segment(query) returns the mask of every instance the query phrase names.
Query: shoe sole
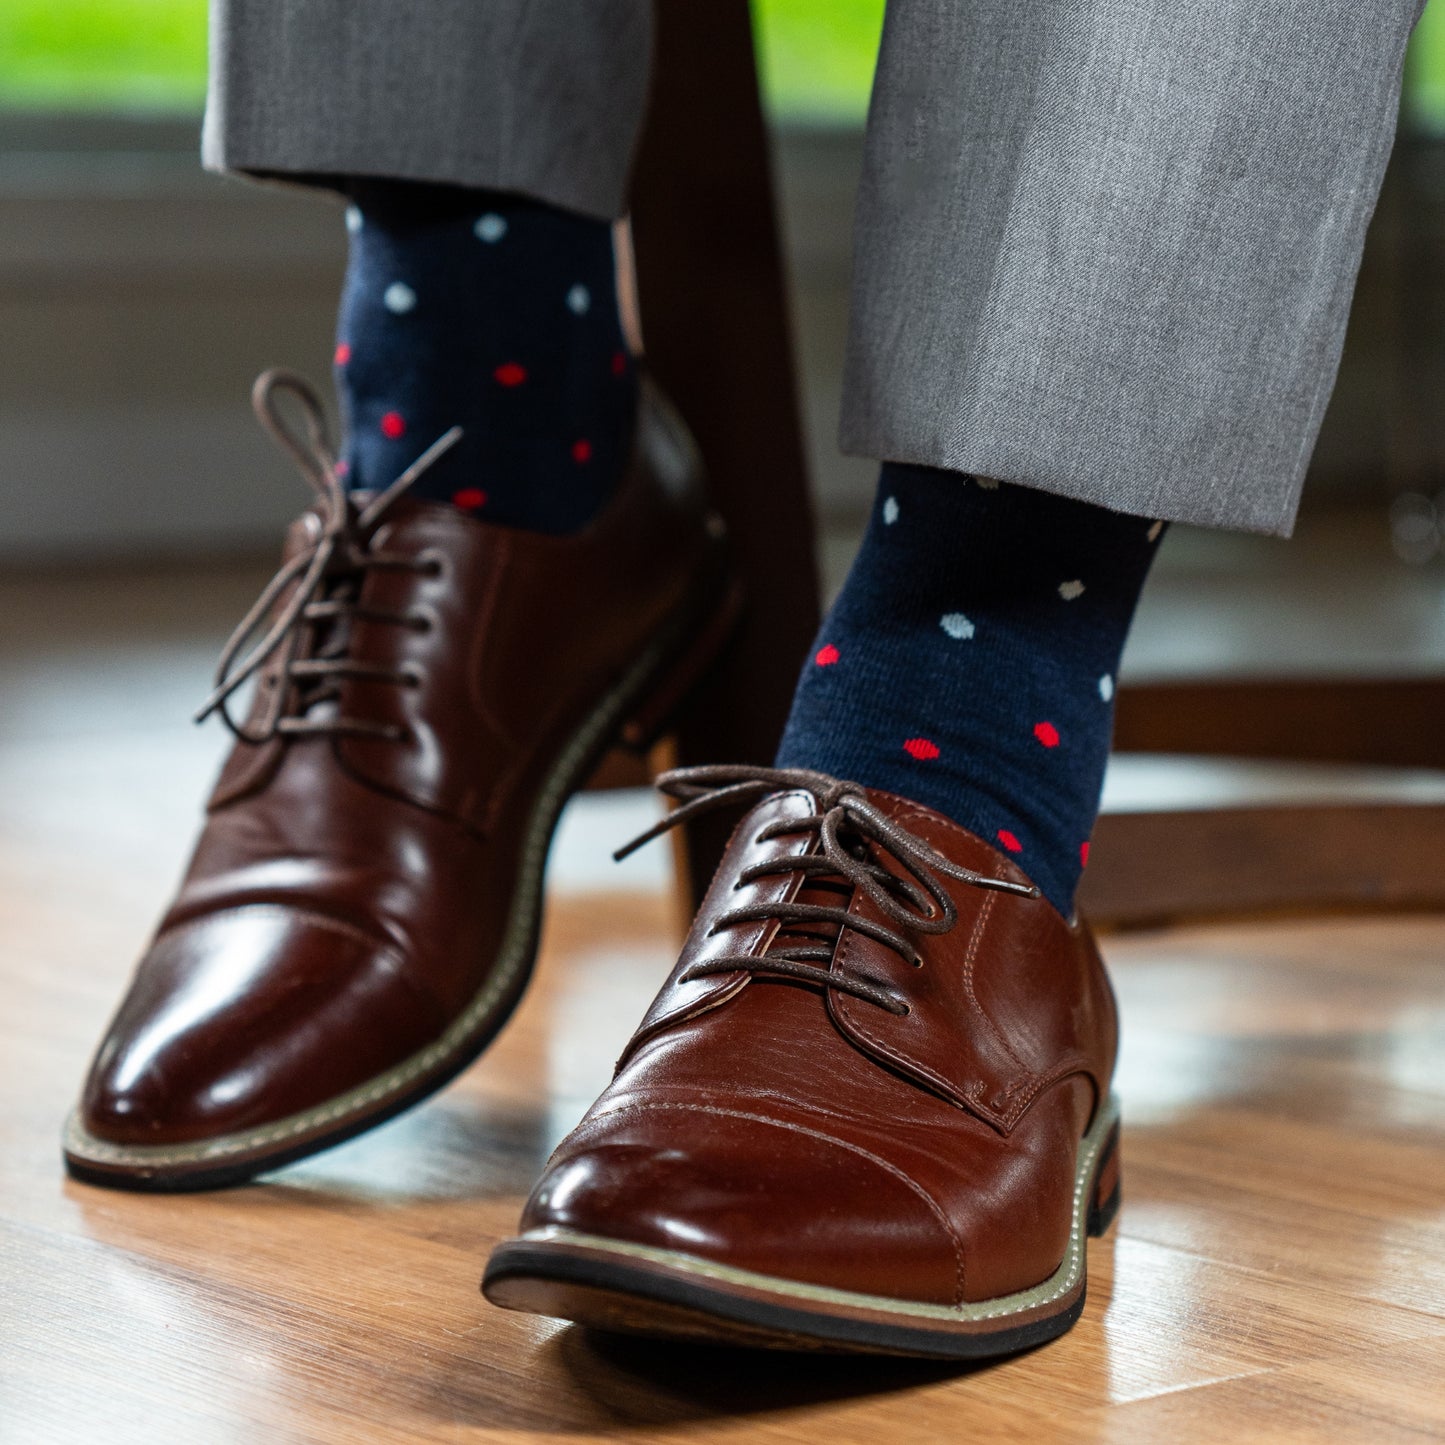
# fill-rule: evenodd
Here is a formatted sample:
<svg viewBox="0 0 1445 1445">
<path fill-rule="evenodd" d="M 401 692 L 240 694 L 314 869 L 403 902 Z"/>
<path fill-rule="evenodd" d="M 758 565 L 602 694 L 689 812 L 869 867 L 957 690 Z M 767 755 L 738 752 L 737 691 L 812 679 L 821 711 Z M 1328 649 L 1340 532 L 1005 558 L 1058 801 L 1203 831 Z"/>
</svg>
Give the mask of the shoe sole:
<svg viewBox="0 0 1445 1445">
<path fill-rule="evenodd" d="M 684 1253 L 550 1228 L 532 1232 L 496 1247 L 481 1283 L 486 1298 L 496 1306 L 563 1319 L 605 1330 L 727 1345 L 813 1352 L 886 1354 L 953 1359 L 977 1359 L 1012 1353 L 1058 1338 L 1076 1322 L 1085 1303 L 1087 1237 L 1105 1234 L 1119 1207 L 1118 1102 L 1112 1096 L 1080 1144 L 1070 1238 L 1063 1261 L 1048 1279 L 1028 1289 L 994 1299 L 944 1306 L 810 1285 L 722 1265 Z"/>
<path fill-rule="evenodd" d="M 719 534 L 711 562 L 702 568 L 710 579 L 654 638 L 563 749 L 540 791 L 525 834 L 512 907 L 494 967 L 473 1000 L 438 1040 L 385 1072 L 321 1104 L 270 1124 L 186 1144 L 149 1146 L 117 1145 L 89 1133 L 73 1111 L 63 1130 L 63 1153 L 70 1176 L 91 1184 L 143 1192 L 185 1192 L 229 1187 L 346 1141 L 402 1113 L 443 1087 L 479 1057 L 508 1021 L 531 979 L 540 931 L 545 865 L 551 839 L 564 804 L 585 782 L 610 747 L 620 740 L 641 749 L 654 739 L 630 727 L 640 709 L 649 719 L 650 733 L 662 728 L 654 698 L 679 702 L 729 637 L 741 608 L 741 588 L 729 571 Z"/>
</svg>

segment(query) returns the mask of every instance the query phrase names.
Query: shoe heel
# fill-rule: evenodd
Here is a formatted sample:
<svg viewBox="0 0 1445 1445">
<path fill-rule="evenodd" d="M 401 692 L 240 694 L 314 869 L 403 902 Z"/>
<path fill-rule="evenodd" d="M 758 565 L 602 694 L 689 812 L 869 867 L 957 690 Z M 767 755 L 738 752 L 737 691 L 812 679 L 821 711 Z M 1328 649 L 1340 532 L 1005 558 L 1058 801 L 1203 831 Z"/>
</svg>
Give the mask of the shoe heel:
<svg viewBox="0 0 1445 1445">
<path fill-rule="evenodd" d="M 1118 1124 L 1116 1123 L 1104 1147 L 1094 1179 L 1092 1199 L 1087 1222 L 1088 1234 L 1093 1237 L 1102 1236 L 1110 1227 L 1120 1207 L 1122 1182 Z"/>
<path fill-rule="evenodd" d="M 666 732 L 674 716 L 696 684 L 700 681 L 732 634 L 742 609 L 744 588 L 736 578 L 730 578 L 724 586 L 721 601 L 716 603 L 702 628 L 664 670 L 646 699 L 623 726 L 618 737 L 621 746 L 636 754 L 646 755 Z"/>
</svg>

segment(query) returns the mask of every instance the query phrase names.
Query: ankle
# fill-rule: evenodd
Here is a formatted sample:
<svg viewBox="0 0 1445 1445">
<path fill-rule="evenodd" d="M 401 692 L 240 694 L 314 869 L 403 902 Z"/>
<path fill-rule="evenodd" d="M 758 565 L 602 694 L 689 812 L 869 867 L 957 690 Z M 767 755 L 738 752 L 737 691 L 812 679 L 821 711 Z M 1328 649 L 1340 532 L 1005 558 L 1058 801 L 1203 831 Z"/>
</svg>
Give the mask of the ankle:
<svg viewBox="0 0 1445 1445">
<path fill-rule="evenodd" d="M 1039 492 L 924 468 L 885 465 L 872 518 L 857 559 L 806 663 L 778 754 L 779 765 L 814 767 L 927 804 L 1014 858 L 1062 912 L 1067 914 L 1085 861 L 1109 749 L 1115 674 L 1132 614 L 1162 528 L 1150 522 Z"/>
<path fill-rule="evenodd" d="M 619 317 L 611 227 L 607 223 L 501 194 L 446 187 L 357 182 L 348 221 L 352 244 L 338 330 L 337 380 L 347 421 L 345 458 L 350 486 L 373 491 L 385 486 L 442 432 L 460 425 L 463 438 L 417 487 L 419 497 L 450 501 L 488 521 L 559 534 L 584 527 L 610 496 L 628 459 L 636 411 L 637 381 Z"/>
</svg>

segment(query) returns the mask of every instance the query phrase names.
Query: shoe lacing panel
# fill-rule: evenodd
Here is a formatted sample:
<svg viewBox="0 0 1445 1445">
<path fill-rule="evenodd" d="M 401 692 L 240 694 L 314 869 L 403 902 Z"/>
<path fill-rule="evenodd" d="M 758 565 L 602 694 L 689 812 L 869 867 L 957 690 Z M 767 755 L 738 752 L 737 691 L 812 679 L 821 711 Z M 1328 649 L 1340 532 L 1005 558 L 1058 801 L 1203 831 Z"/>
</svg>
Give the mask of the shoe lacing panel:
<svg viewBox="0 0 1445 1445">
<path fill-rule="evenodd" d="M 804 941 L 758 954 L 728 954 L 694 963 L 679 976 L 678 982 L 739 971 L 796 978 L 858 997 L 899 1016 L 910 1011 L 907 1002 L 880 980 L 830 968 L 843 929 L 871 938 L 918 967 L 923 961 L 909 934 L 941 935 L 956 926 L 957 910 L 943 880 L 1029 897 L 1039 896 L 1034 885 L 984 875 L 955 863 L 871 804 L 862 786 L 810 770 L 721 765 L 675 769 L 658 776 L 657 788 L 680 803 L 665 818 L 614 854 L 619 860 L 655 837 L 698 816 L 729 805 L 754 803 L 773 793 L 797 790 L 810 794 L 816 810 L 809 816 L 775 821 L 757 834 L 756 844 L 804 831 L 818 835 L 817 852 L 763 860 L 741 870 L 735 888 L 772 875 L 803 874 L 809 891 L 838 891 L 839 905 L 793 900 L 740 906 L 724 912 L 711 924 L 710 935 L 742 923 L 777 922 L 781 933 Z M 879 922 L 849 910 L 854 891 L 864 892 L 887 922 Z M 901 873 L 882 866 L 886 857 Z"/>
<path fill-rule="evenodd" d="M 366 662 L 350 656 L 354 623 L 361 619 L 418 630 L 430 629 L 433 619 L 421 610 L 397 611 L 364 605 L 359 601 L 368 572 L 386 570 L 431 574 L 441 567 L 438 558 L 389 552 L 377 544 L 378 528 L 393 505 L 463 434 L 454 427 L 424 451 L 393 483 L 363 505 L 341 483 L 319 400 L 303 378 L 284 370 L 268 370 L 257 379 L 251 398 L 259 422 L 293 458 L 317 495 L 315 536 L 277 571 L 225 644 L 218 664 L 214 688 L 195 716 L 198 723 L 217 711 L 233 735 L 257 745 L 279 736 L 351 735 L 390 740 L 404 740 L 407 730 L 396 724 L 316 709 L 339 698 L 342 683 L 350 678 L 414 687 L 420 679 L 410 669 Z M 229 702 L 239 688 L 274 660 L 275 672 L 265 678 L 270 694 L 256 717 L 243 723 L 230 714 Z M 303 427 L 298 433 L 282 415 L 279 398 L 287 393 L 300 405 Z"/>
</svg>

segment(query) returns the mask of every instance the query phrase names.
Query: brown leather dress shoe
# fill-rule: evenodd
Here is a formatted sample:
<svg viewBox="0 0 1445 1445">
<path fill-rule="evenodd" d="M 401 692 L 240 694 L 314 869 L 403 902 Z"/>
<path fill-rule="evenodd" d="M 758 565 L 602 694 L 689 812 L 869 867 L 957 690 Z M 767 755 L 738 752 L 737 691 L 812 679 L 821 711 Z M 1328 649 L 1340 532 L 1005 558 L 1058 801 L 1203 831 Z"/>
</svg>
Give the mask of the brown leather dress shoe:
<svg viewBox="0 0 1445 1445">
<path fill-rule="evenodd" d="M 303 465 L 319 500 L 291 529 L 283 568 L 226 650 L 213 708 L 253 673 L 256 695 L 216 787 L 192 862 L 101 1045 L 63 1143 L 70 1171 L 86 1180 L 135 1188 L 178 1189 L 230 1184 L 353 1136 L 431 1093 L 477 1056 L 508 1018 L 533 965 L 548 842 L 561 807 L 619 736 L 641 744 L 713 653 L 737 607 L 717 517 L 706 508 L 696 455 L 683 427 L 655 393 L 645 389 L 631 466 L 609 506 L 580 534 L 550 537 L 485 524 L 449 505 L 415 501 L 404 493 L 437 449 L 377 498 L 347 498 L 325 448 L 314 398 L 296 378 L 272 372 L 257 385 L 258 411 Z M 307 437 L 292 436 L 277 416 L 276 391 L 290 390 L 306 409 Z"/>
<path fill-rule="evenodd" d="M 626 1050 L 613 1083 L 556 1152 L 524 1211 L 521 1236 L 495 1249 L 482 1286 L 492 1303 L 604 1327 L 746 1345 L 975 1357 L 1017 1350 L 1065 1332 L 1084 1306 L 1086 1235 L 1105 1230 L 1119 1201 L 1118 1108 L 1109 1091 L 1116 1050 L 1116 1004 L 1087 927 L 1061 918 L 1006 858 L 929 808 L 814 773 L 718 767 L 678 771 L 660 782 L 688 802 L 668 822 L 726 801 L 760 799 L 736 831 L 674 972 Z"/>
</svg>

